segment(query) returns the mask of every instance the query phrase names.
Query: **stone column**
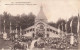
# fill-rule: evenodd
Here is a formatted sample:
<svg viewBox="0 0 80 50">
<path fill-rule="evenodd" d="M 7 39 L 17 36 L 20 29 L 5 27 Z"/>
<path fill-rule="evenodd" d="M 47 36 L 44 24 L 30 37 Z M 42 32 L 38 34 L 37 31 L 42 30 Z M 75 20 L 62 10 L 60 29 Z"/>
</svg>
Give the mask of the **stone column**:
<svg viewBox="0 0 80 50">
<path fill-rule="evenodd" d="M 78 19 L 79 19 L 79 27 L 78 38 L 78 42 L 79 42 L 78 46 L 78 50 L 80 50 L 80 15 Z"/>
<path fill-rule="evenodd" d="M 36 37 L 36 26 L 35 24 L 34 31 L 34 37 Z"/>
<path fill-rule="evenodd" d="M 47 29 L 45 24 L 45 39 L 47 36 Z"/>
</svg>

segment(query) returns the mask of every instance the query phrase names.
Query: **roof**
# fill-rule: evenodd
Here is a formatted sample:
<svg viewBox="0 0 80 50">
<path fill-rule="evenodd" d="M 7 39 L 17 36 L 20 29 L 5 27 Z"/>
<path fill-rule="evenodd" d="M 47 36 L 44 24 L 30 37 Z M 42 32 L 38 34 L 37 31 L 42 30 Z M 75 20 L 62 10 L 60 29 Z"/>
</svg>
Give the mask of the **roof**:
<svg viewBox="0 0 80 50">
<path fill-rule="evenodd" d="M 38 19 L 42 19 L 47 20 L 47 19 L 43 11 L 43 7 L 41 5 L 40 10 L 40 12 L 38 14 L 36 18 L 38 21 Z"/>
</svg>

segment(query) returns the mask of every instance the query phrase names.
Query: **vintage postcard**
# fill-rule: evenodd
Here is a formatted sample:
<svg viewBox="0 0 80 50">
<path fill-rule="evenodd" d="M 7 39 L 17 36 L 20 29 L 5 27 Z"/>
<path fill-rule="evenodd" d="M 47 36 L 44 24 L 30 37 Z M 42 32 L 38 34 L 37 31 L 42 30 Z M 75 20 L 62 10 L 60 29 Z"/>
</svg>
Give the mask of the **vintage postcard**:
<svg viewBox="0 0 80 50">
<path fill-rule="evenodd" d="M 0 0 L 0 50 L 80 50 L 80 0 Z"/>
</svg>

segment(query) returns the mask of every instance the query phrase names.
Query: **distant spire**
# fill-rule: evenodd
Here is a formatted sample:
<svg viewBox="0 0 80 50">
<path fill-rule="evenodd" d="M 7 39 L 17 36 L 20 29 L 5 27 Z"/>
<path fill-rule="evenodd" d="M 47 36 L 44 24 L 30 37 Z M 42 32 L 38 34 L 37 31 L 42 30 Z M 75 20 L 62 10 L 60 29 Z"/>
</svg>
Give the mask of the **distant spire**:
<svg viewBox="0 0 80 50">
<path fill-rule="evenodd" d="M 40 9 L 40 10 L 36 18 L 36 20 L 48 21 L 47 20 L 47 19 L 45 15 L 43 10 L 43 6 L 41 4 Z"/>
<path fill-rule="evenodd" d="M 67 33 L 67 21 L 65 24 L 65 29 Z"/>
<path fill-rule="evenodd" d="M 78 9 L 78 18 L 80 15 L 79 11 L 80 12 Z"/>
<path fill-rule="evenodd" d="M 16 35 L 18 33 L 17 29 L 17 25 L 16 28 Z"/>
<path fill-rule="evenodd" d="M 78 16 L 79 18 L 79 14 L 78 12 Z"/>
<path fill-rule="evenodd" d="M 4 34 L 5 32 L 5 19 L 4 21 Z"/>
<path fill-rule="evenodd" d="M 78 17 L 77 29 L 77 33 L 79 33 L 79 19 Z"/>
<path fill-rule="evenodd" d="M 58 33 L 60 36 L 60 25 L 58 25 Z"/>
<path fill-rule="evenodd" d="M 80 50 L 80 12 L 79 14 L 80 11 L 78 9 L 78 22 L 77 27 L 78 39 L 78 44 L 79 42 L 78 46 L 78 50 Z"/>
<path fill-rule="evenodd" d="M 79 20 L 80 16 L 79 11 L 78 9 L 78 20 L 77 29 L 77 33 L 79 33 L 79 27 L 80 21 L 79 23 L 80 18 Z"/>
<path fill-rule="evenodd" d="M 79 14 L 78 12 L 78 16 L 79 18 Z"/>
<path fill-rule="evenodd" d="M 20 37 L 22 35 L 21 30 L 22 32 L 21 25 L 20 27 Z"/>
<path fill-rule="evenodd" d="M 12 25 L 10 21 L 10 33 L 12 33 L 12 30 L 11 25 Z"/>
<path fill-rule="evenodd" d="M 72 31 L 73 19 L 72 19 L 70 23 L 71 31 L 72 34 Z"/>
<path fill-rule="evenodd" d="M 43 10 L 43 6 L 41 4 L 40 9 L 41 10 Z"/>
</svg>

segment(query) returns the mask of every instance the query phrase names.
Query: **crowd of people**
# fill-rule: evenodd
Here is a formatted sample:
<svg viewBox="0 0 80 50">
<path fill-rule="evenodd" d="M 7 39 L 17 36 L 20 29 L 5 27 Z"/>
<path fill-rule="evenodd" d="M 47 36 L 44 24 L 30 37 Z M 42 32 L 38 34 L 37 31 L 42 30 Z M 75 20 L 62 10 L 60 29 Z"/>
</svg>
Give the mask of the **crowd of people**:
<svg viewBox="0 0 80 50">
<path fill-rule="evenodd" d="M 77 41 L 73 43 L 75 44 L 70 44 L 70 35 L 68 36 L 63 37 L 65 38 L 49 38 L 51 37 L 44 38 L 40 38 L 40 40 L 36 42 L 35 42 L 34 46 L 36 47 L 34 48 L 46 48 L 59 49 L 67 49 L 65 48 L 69 49 L 74 48 L 75 50 L 78 46 L 78 42 Z M 29 48 L 31 44 L 31 42 L 35 39 L 28 37 L 23 37 L 16 39 L 14 42 L 14 48 L 21 48 L 19 49 Z"/>
<path fill-rule="evenodd" d="M 72 48 L 77 49 L 78 45 L 78 44 L 79 43 L 74 41 L 74 44 L 70 44 L 70 40 L 69 36 L 66 37 L 62 39 L 63 38 L 46 38 L 42 39 L 43 41 L 41 43 L 41 39 L 39 42 L 37 42 L 38 45 L 36 46 L 40 47 L 44 47 L 47 48 L 45 47 L 49 48 L 60 49 L 58 48 L 66 49 L 64 48 L 71 49 Z"/>
</svg>

